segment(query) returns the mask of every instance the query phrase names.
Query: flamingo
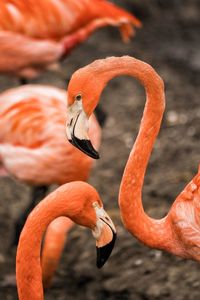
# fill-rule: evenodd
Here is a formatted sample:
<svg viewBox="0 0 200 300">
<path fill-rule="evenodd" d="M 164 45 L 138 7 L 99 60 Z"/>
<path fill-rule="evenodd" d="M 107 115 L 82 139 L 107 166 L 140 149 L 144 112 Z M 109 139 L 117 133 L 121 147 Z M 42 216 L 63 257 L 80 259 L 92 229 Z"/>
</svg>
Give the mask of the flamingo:
<svg viewBox="0 0 200 300">
<path fill-rule="evenodd" d="M 148 216 L 144 211 L 142 203 L 142 189 L 146 170 L 150 156 L 154 143 L 159 131 L 162 118 L 165 107 L 165 98 L 163 81 L 151 66 L 139 60 L 128 56 L 122 57 L 112 57 L 105 59 L 98 60 L 79 70 L 74 73 L 69 83 L 68 90 L 68 112 L 69 122 L 67 126 L 67 133 L 69 141 L 90 156 L 94 158 L 99 158 L 98 152 L 94 148 L 90 151 L 91 145 L 87 133 L 88 119 L 98 102 L 102 91 L 106 85 L 108 81 L 117 76 L 124 75 L 129 75 L 139 80 L 144 87 L 146 92 L 146 102 L 143 116 L 138 135 L 129 156 L 124 172 L 121 183 L 119 195 L 119 205 L 123 222 L 128 231 L 140 241 L 149 247 L 167 251 L 172 254 L 188 259 L 200 261 L 200 168 L 195 176 L 178 196 L 172 206 L 167 215 L 161 219 L 154 219 Z M 79 110 L 77 110 L 77 101 L 79 98 Z M 84 122 L 80 120 L 84 117 Z"/>
<path fill-rule="evenodd" d="M 38 85 L 26 85 L 8 90 L 0 95 L 0 171 L 1 175 L 9 174 L 21 181 L 33 185 L 32 199 L 31 203 L 20 216 L 15 225 L 14 244 L 17 244 L 21 230 L 28 215 L 38 201 L 44 197 L 50 184 L 55 183 L 60 185 L 72 181 L 78 180 L 87 181 L 89 176 L 93 161 L 71 145 L 66 139 L 65 129 L 66 117 L 66 91 L 54 87 Z M 66 235 L 72 226 L 72 221 L 61 218 L 52 223 L 46 233 L 43 254 L 43 277 L 45 287 L 49 286 L 52 277 L 57 265 L 65 243 Z M 93 115 L 91 122 L 92 129 L 90 131 L 91 137 L 97 148 L 100 145 L 101 129 Z M 53 243 L 57 242 L 57 248 Z"/>
<path fill-rule="evenodd" d="M 28 79 L 35 78 L 44 70 L 57 68 L 59 61 L 70 54 L 74 47 L 85 41 L 96 29 L 108 26 L 112 26 L 119 27 L 122 37 L 125 42 L 129 40 L 134 33 L 134 27 L 141 27 L 141 23 L 136 17 L 106 0 L 47 0 L 49 1 L 42 0 L 38 1 L 32 0 L 0 0 L 0 73 L 19 76 L 21 84 L 26 84 Z M 96 109 L 96 115 L 99 122 L 103 124 L 106 119 L 106 113 L 99 105 Z M 33 191 L 33 197 L 37 198 L 38 192 Z"/>
<path fill-rule="evenodd" d="M 96 29 L 107 26 L 112 26 L 119 27 L 124 41 L 128 41 L 134 33 L 134 26 L 139 27 L 142 25 L 138 19 L 124 10 L 105 0 L 51 0 L 47 1 L 43 0 L 38 1 L 32 0 L 0 0 L 0 73 L 13 74 L 21 77 L 23 84 L 25 78 L 33 78 L 39 75 L 42 70 L 54 68 L 57 62 L 68 55 L 72 49 L 88 38 Z"/>
<path fill-rule="evenodd" d="M 87 183 L 78 181 L 76 182 L 68 183 L 61 186 L 38 204 L 29 216 L 21 233 L 17 250 L 16 261 L 16 276 L 19 300 L 40 300 L 44 299 L 42 283 L 42 273 L 40 261 L 40 252 L 42 237 L 48 225 L 55 219 L 61 216 L 65 216 L 69 218 L 74 222 L 80 225 L 91 229 L 96 240 L 97 254 L 97 267 L 101 268 L 109 257 L 112 251 L 116 237 L 116 231 L 113 222 L 103 208 L 103 207 L 100 197 L 95 189 Z"/>
</svg>

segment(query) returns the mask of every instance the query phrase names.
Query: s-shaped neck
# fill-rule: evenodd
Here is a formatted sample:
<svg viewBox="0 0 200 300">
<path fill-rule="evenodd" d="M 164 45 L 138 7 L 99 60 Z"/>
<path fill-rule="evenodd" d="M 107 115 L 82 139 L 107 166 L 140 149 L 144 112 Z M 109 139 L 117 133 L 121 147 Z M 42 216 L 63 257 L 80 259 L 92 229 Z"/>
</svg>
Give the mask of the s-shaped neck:
<svg viewBox="0 0 200 300">
<path fill-rule="evenodd" d="M 171 231 L 168 227 L 167 219 L 156 220 L 149 217 L 144 211 L 142 201 L 142 189 L 147 166 L 153 147 L 154 143 L 159 131 L 165 106 L 164 84 L 162 80 L 151 66 L 139 60 L 126 56 L 118 58 L 114 57 L 106 59 L 101 65 L 99 60 L 99 78 L 103 78 L 103 87 L 113 78 L 122 75 L 128 75 L 135 78 L 144 86 L 146 94 L 146 102 L 139 132 L 133 147 L 130 153 L 124 172 L 121 183 L 119 195 L 119 202 L 122 219 L 126 228 L 141 241 L 151 247 L 161 248 L 159 249 L 170 247 L 170 243 Z M 169 242 L 169 246 L 165 244 Z"/>
</svg>

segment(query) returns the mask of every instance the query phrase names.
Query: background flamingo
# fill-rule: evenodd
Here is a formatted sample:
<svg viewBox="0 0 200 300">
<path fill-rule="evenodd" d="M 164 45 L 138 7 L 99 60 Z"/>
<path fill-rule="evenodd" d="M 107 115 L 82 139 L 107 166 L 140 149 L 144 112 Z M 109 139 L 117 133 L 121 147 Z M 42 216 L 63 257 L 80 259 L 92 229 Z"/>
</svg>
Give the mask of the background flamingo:
<svg viewBox="0 0 200 300">
<path fill-rule="evenodd" d="M 93 187 L 83 182 L 73 182 L 62 186 L 46 197 L 32 212 L 28 218 L 21 235 L 17 251 L 16 264 L 16 274 L 19 300 L 43 300 L 42 273 L 40 261 L 40 253 L 42 237 L 47 227 L 52 221 L 60 216 L 66 216 L 76 223 L 91 229 L 96 240 L 97 252 L 97 267 L 102 267 L 112 252 L 116 237 L 115 228 L 110 218 L 104 210 L 99 195 Z"/>
<path fill-rule="evenodd" d="M 165 106 L 164 85 L 162 80 L 150 65 L 130 57 L 126 56 L 124 57 L 113 57 L 103 60 L 98 60 L 74 73 L 68 87 L 68 102 L 69 122 L 67 127 L 68 138 L 71 142 L 85 153 L 94 158 L 98 158 L 98 152 L 94 149 L 90 150 L 86 143 L 90 142 L 87 136 L 87 122 L 85 121 L 86 126 L 79 129 L 80 125 L 79 119 L 74 122 L 78 115 L 85 114 L 85 120 L 87 120 L 95 108 L 99 100 L 101 93 L 108 81 L 117 76 L 122 75 L 128 75 L 133 77 L 140 81 L 145 88 L 147 98 L 143 117 L 141 123 L 139 133 L 129 157 L 124 173 L 121 184 L 119 196 L 119 202 L 122 218 L 126 228 L 139 240 L 150 247 L 161 249 L 182 257 L 200 261 L 200 241 L 199 237 L 200 225 L 199 219 L 200 183 L 200 168 L 198 173 L 185 188 L 181 194 L 176 199 L 166 217 L 159 220 L 151 219 L 144 211 L 141 196 L 145 172 L 155 139 L 159 131 L 162 118 Z M 81 106 L 82 110 L 75 113 L 76 107 L 77 95 L 81 96 Z"/>
<path fill-rule="evenodd" d="M 0 0 L 0 73 L 14 74 L 19 76 L 23 79 L 36 77 L 42 70 L 53 68 L 58 61 L 69 54 L 72 49 L 86 39 L 97 29 L 108 25 L 119 27 L 124 41 L 127 41 L 133 35 L 134 31 L 133 27 L 140 27 L 141 24 L 139 20 L 124 10 L 109 2 L 104 0 L 84 0 L 80 1 L 74 0 L 59 0 L 55 1 L 51 0 L 47 1 L 42 0 L 38 1 L 30 0 Z"/>
<path fill-rule="evenodd" d="M 14 244 L 17 244 L 20 231 L 28 214 L 39 200 L 46 194 L 49 185 L 53 183 L 60 184 L 76 180 L 87 180 L 93 163 L 91 159 L 86 157 L 79 150 L 75 150 L 66 140 L 65 126 L 66 120 L 66 116 L 65 112 L 66 106 L 66 91 L 48 86 L 34 85 L 27 85 L 20 87 L 11 89 L 1 94 L 0 99 L 0 153 L 2 174 L 8 173 L 19 180 L 34 186 L 32 194 L 32 200 L 29 206 L 25 209 L 17 222 L 15 227 Z M 101 130 L 94 116 L 91 121 L 92 123 L 91 137 L 98 148 L 100 142 Z M 60 234 L 62 237 L 64 231 L 68 230 L 68 226 L 64 223 Z M 57 256 L 59 259 L 59 254 L 52 249 Z M 48 234 L 52 235 L 49 229 Z M 57 235 L 59 230 L 57 228 Z"/>
<path fill-rule="evenodd" d="M 140 27 L 141 24 L 139 20 L 124 10 L 109 2 L 104 0 L 84 0 L 80 1 L 74 0 L 59 0 L 55 1 L 51 0 L 47 2 L 43 0 L 39 1 L 29 0 L 0 0 L 0 73 L 15 75 L 20 76 L 22 85 L 27 83 L 27 79 L 33 78 L 37 76 L 46 69 L 57 69 L 56 64 L 70 53 L 72 49 L 88 38 L 96 29 L 106 26 L 112 26 L 119 27 L 124 41 L 128 41 L 134 33 L 133 27 Z M 106 118 L 106 114 L 100 106 L 96 110 L 96 114 L 99 122 L 103 124 Z M 37 193 L 33 193 L 33 197 L 37 197 Z"/>
</svg>

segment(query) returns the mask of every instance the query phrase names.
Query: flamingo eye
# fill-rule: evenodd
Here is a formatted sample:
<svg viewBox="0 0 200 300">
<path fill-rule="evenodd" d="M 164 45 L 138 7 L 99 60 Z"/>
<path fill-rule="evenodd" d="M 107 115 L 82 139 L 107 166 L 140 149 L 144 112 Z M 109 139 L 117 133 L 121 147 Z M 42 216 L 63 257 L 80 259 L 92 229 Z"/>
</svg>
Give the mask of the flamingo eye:
<svg viewBox="0 0 200 300">
<path fill-rule="evenodd" d="M 79 94 L 75 96 L 75 100 L 78 101 L 82 100 L 82 96 L 83 95 Z"/>
<path fill-rule="evenodd" d="M 95 208 L 98 208 L 99 207 L 98 202 L 93 202 L 92 206 Z"/>
</svg>

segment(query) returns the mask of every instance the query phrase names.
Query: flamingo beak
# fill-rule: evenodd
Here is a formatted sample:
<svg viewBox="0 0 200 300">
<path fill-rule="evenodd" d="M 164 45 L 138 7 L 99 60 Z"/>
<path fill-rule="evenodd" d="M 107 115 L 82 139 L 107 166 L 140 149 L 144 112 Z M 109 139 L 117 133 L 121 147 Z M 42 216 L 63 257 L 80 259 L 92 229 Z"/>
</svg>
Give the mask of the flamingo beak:
<svg viewBox="0 0 200 300">
<path fill-rule="evenodd" d="M 101 268 L 105 264 L 112 252 L 113 248 L 115 244 L 116 236 L 116 230 L 114 225 L 111 219 L 104 210 L 103 208 L 96 207 L 97 217 L 99 213 L 100 216 L 98 218 L 97 225 L 93 231 L 93 234 L 96 239 L 96 243 L 97 257 L 96 264 L 98 268 Z"/>
<path fill-rule="evenodd" d="M 114 247 L 116 239 L 116 233 L 109 224 L 104 221 L 106 225 L 105 224 L 105 229 L 102 231 L 105 232 L 101 235 L 105 237 L 103 237 L 97 241 L 96 245 L 97 255 L 97 259 L 96 264 L 98 268 L 101 268 L 106 262 L 110 256 Z M 100 241 L 105 239 L 103 238 L 109 238 L 111 232 L 111 234 L 112 237 L 109 242 L 105 244 L 101 244 L 102 242 Z M 109 234 L 108 231 L 110 232 Z"/>
<path fill-rule="evenodd" d="M 67 124 L 67 131 L 66 129 L 68 141 L 74 146 L 86 154 L 94 159 L 99 159 L 99 154 L 94 148 L 88 136 L 88 130 L 89 126 L 88 124 L 89 120 L 86 114 L 83 109 L 79 109 L 76 113 L 76 109 L 72 111 L 71 107 L 69 110 L 68 108 L 68 117 L 69 121 Z"/>
</svg>

